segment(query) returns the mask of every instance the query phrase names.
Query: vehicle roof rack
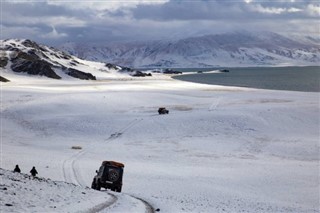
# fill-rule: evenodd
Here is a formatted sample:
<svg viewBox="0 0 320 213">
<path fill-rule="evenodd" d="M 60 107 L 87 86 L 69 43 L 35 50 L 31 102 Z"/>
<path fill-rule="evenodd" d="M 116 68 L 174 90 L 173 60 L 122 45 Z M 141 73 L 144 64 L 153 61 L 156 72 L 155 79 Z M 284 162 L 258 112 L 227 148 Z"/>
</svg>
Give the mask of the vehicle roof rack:
<svg viewBox="0 0 320 213">
<path fill-rule="evenodd" d="M 110 165 L 120 167 L 124 167 L 124 164 L 119 162 L 113 161 L 104 161 L 103 160 L 102 165 Z"/>
</svg>

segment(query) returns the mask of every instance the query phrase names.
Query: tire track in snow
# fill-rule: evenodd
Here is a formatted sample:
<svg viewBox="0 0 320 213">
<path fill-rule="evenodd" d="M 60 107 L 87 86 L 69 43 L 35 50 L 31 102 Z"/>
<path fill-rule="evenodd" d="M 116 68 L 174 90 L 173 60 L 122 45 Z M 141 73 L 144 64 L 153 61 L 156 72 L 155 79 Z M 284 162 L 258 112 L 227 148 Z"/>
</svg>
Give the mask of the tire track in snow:
<svg viewBox="0 0 320 213">
<path fill-rule="evenodd" d="M 82 186 L 82 187 L 86 187 L 86 185 L 77 171 L 76 167 L 75 166 L 80 157 L 85 154 L 85 151 L 81 151 L 72 155 L 71 157 L 64 160 L 62 168 L 63 168 L 63 172 L 64 180 L 67 182 Z M 87 211 L 86 212 L 90 213 L 94 213 L 102 211 L 102 210 L 111 206 L 117 202 L 118 198 L 118 197 L 112 194 L 107 192 L 110 197 L 107 201 L 100 204 L 91 208 Z"/>
<path fill-rule="evenodd" d="M 155 213 L 154 208 L 146 201 L 141 198 L 129 194 L 121 193 L 117 194 L 109 192 L 107 190 L 101 191 L 106 193 L 111 197 L 107 201 L 91 208 L 87 211 L 88 213 L 105 212 L 120 212 L 127 211 L 132 212 L 132 209 L 134 212 L 142 210 L 145 213 Z M 76 163 L 80 157 L 84 155 L 87 152 L 83 151 L 78 152 L 74 154 L 69 158 L 65 159 L 62 166 L 64 181 L 72 183 L 85 187 L 86 185 L 81 176 L 76 168 Z M 127 125 L 120 130 L 121 134 L 120 135 L 144 119 L 135 119 Z M 127 208 L 131 205 L 130 209 L 122 209 Z M 143 208 L 141 209 L 141 204 Z M 133 210 L 136 209 L 136 211 Z"/>
<path fill-rule="evenodd" d="M 74 175 L 75 179 L 78 184 L 79 185 L 85 187 L 86 187 L 86 184 L 84 180 L 83 182 L 82 176 L 78 173 L 76 168 L 75 165 L 77 164 L 75 164 L 80 157 L 81 155 L 82 157 L 85 153 L 84 150 L 81 154 L 76 156 L 77 157 L 73 159 L 72 162 L 72 171 Z"/>
<path fill-rule="evenodd" d="M 63 163 L 62 167 L 64 180 L 67 182 L 82 186 L 82 185 L 78 179 L 77 172 L 76 174 L 75 167 L 75 163 L 78 158 L 85 153 L 83 150 L 72 155 L 71 157 L 64 160 Z"/>
<path fill-rule="evenodd" d="M 143 120 L 143 118 L 139 118 L 138 120 L 137 118 L 133 120 L 126 125 L 122 128 L 110 135 L 110 136 L 107 140 L 107 141 L 115 139 L 119 137 L 129 129 L 131 128 Z"/>
<path fill-rule="evenodd" d="M 116 194 L 112 192 L 111 192 L 107 194 L 111 194 L 117 196 L 117 202 L 101 210 L 101 213 L 112 213 L 117 212 L 115 213 L 124 212 L 134 212 L 149 213 L 153 213 L 155 212 L 153 207 L 146 201 L 141 198 L 128 194 L 124 193 Z"/>
<path fill-rule="evenodd" d="M 110 195 L 110 199 L 109 200 L 94 207 L 88 210 L 88 213 L 95 213 L 100 212 L 109 207 L 113 205 L 117 202 L 118 198 L 114 195 L 109 193 L 107 194 Z"/>
<path fill-rule="evenodd" d="M 155 211 L 154 207 L 146 201 L 143 199 L 132 195 L 128 195 L 130 196 L 141 201 L 145 206 L 146 210 L 145 213 L 154 213 Z"/>
</svg>

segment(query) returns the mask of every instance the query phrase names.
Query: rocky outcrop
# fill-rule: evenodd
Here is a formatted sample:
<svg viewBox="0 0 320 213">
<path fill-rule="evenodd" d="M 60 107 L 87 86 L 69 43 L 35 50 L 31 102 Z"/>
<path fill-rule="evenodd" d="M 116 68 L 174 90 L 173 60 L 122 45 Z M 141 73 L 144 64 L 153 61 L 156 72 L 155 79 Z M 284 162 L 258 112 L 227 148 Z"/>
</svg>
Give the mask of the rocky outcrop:
<svg viewBox="0 0 320 213">
<path fill-rule="evenodd" d="M 11 60 L 12 64 L 11 67 L 12 71 L 22 73 L 27 73 L 27 74 L 44 76 L 55 79 L 61 79 L 61 77 L 54 72 L 53 68 L 61 69 L 65 71 L 69 75 L 76 78 L 88 80 L 97 80 L 92 74 L 83 72 L 72 68 L 68 68 L 53 60 L 48 58 L 53 56 L 58 59 L 63 59 L 68 60 L 70 65 L 75 66 L 79 63 L 66 53 L 60 52 L 58 50 L 50 51 L 54 48 L 49 48 L 43 47 L 39 45 L 35 42 L 29 40 L 25 40 L 20 43 L 25 47 L 27 47 L 27 51 L 24 51 L 18 48 L 16 44 L 12 43 L 11 45 L 7 46 L 5 50 L 11 51 Z M 1 67 L 7 66 L 8 58 L 1 57 L 0 62 Z"/>
<path fill-rule="evenodd" d="M 0 81 L 3 82 L 9 82 L 11 81 L 1 76 L 0 77 Z"/>
<path fill-rule="evenodd" d="M 72 68 L 68 68 L 66 73 L 71 76 L 77 78 L 84 80 L 96 80 L 96 77 L 94 76 L 90 73 L 83 72 Z"/>
<path fill-rule="evenodd" d="M 11 67 L 11 69 L 15 72 L 24 72 L 33 75 L 37 75 L 44 76 L 55 79 L 61 79 L 61 77 L 56 74 L 51 68 L 51 64 L 43 60 L 27 61 L 29 60 L 20 60 L 20 62 L 18 63 L 14 63 Z"/>
<path fill-rule="evenodd" d="M 26 39 L 8 39 L 6 40 L 1 40 L 0 51 L 0 68 L 3 68 L 10 72 L 23 73 L 34 75 L 47 76 L 45 77 L 56 79 L 61 79 L 67 75 L 76 78 L 84 80 L 96 80 L 96 76 L 91 73 L 103 72 L 102 76 L 107 76 L 107 73 L 116 73 L 122 71 L 121 67 L 109 63 L 93 62 L 82 60 L 76 57 L 48 46 L 37 44 L 36 42 Z M 129 73 L 132 75 L 136 71 L 129 68 L 125 68 L 125 74 Z"/>
<path fill-rule="evenodd" d="M 133 75 L 132 73 L 131 76 L 136 77 L 141 77 L 152 76 L 152 74 L 150 73 L 146 73 L 139 71 L 135 71 Z"/>
<path fill-rule="evenodd" d="M 0 57 L 0 67 L 5 67 L 8 63 L 8 58 L 6 57 Z"/>
</svg>

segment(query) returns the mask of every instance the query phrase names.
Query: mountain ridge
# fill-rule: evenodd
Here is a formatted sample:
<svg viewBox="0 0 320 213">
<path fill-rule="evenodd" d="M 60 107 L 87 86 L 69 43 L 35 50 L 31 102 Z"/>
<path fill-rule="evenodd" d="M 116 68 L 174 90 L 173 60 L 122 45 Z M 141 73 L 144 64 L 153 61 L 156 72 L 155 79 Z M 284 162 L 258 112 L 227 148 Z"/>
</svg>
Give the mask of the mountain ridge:
<svg viewBox="0 0 320 213">
<path fill-rule="evenodd" d="M 113 43 L 102 45 L 71 43 L 60 45 L 58 48 L 73 54 L 81 58 L 96 61 L 109 61 L 120 65 L 132 67 L 146 68 L 157 67 L 162 68 L 166 67 L 173 68 L 228 67 L 259 66 L 274 66 L 317 65 L 320 58 L 320 46 L 313 37 L 302 39 L 294 38 L 290 38 L 271 32 L 266 32 L 252 33 L 245 31 L 222 34 L 207 35 L 196 37 L 191 37 L 182 39 L 168 40 L 146 41 L 119 43 Z"/>
</svg>

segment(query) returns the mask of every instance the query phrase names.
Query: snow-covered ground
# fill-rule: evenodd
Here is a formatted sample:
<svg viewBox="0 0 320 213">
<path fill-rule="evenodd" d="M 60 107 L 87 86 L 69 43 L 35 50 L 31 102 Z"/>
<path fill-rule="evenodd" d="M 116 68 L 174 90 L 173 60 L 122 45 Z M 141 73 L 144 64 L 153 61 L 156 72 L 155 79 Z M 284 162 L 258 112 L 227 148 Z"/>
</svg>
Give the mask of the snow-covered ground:
<svg viewBox="0 0 320 213">
<path fill-rule="evenodd" d="M 58 212 L 75 212 L 80 211 L 93 212 L 100 210 L 107 212 L 150 212 L 151 206 L 163 212 L 319 212 L 319 93 L 296 92 L 246 89 L 198 84 L 174 80 L 167 77 L 155 79 L 150 78 L 92 81 L 54 80 L 39 77 L 35 79 L 22 76 L 10 76 L 10 83 L 1 83 L 1 168 L 11 170 L 19 163 L 22 173 L 28 173 L 32 166 L 36 167 L 40 177 L 49 178 L 55 181 L 66 181 L 80 186 L 46 180 L 28 180 L 28 186 L 22 186 L 20 181 L 29 177 L 1 170 L 0 203 L 2 212 L 45 212 L 50 210 Z M 91 185 L 92 178 L 103 160 L 113 160 L 125 163 L 123 193 L 97 192 L 84 188 Z M 168 115 L 157 115 L 158 107 L 165 107 L 171 111 Z M 46 189 L 53 188 L 55 195 L 39 191 L 42 186 Z M 82 146 L 81 150 L 70 149 L 73 146 Z M 5 206 L 6 202 L 14 206 Z"/>
</svg>

